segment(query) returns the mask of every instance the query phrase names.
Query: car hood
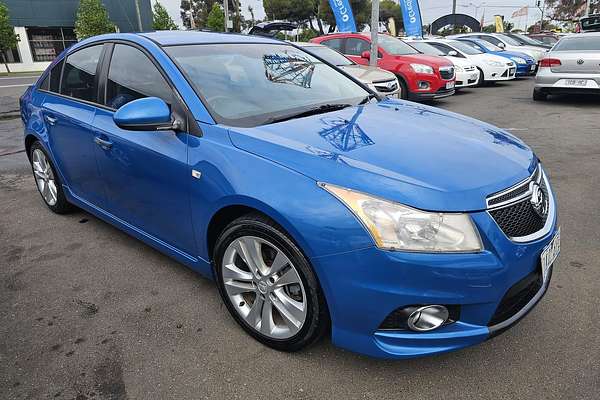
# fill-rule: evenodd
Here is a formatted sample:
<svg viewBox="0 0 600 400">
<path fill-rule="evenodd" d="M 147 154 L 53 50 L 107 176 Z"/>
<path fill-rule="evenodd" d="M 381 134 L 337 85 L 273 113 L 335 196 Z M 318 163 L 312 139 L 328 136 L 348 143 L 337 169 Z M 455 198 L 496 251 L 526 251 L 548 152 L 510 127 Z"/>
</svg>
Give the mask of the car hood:
<svg viewBox="0 0 600 400">
<path fill-rule="evenodd" d="M 370 83 L 380 81 L 387 81 L 395 79 L 395 75 L 387 71 L 377 68 L 370 68 L 365 66 L 357 65 L 348 65 L 346 66 L 337 66 L 341 69 L 353 77 L 364 83 Z"/>
<path fill-rule="evenodd" d="M 385 101 L 253 128 L 230 128 L 230 138 L 236 147 L 285 166 L 320 182 L 326 182 L 372 194 L 424 210 L 439 211 L 473 211 L 485 209 L 486 196 L 511 186 L 529 176 L 535 167 L 536 159 L 532 151 L 520 140 L 496 127 L 470 118 L 431 107 L 398 100 Z"/>
<path fill-rule="evenodd" d="M 451 62 L 456 66 L 467 67 L 473 66 L 473 63 L 467 59 L 451 56 L 445 56 L 443 57 L 447 59 Z"/>
</svg>

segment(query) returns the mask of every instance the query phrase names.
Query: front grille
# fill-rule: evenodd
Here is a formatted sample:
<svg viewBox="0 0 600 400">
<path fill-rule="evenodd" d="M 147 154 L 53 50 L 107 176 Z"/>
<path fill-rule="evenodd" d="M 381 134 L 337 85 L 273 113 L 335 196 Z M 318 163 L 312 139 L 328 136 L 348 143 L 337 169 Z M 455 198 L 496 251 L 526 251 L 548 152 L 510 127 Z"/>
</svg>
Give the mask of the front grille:
<svg viewBox="0 0 600 400">
<path fill-rule="evenodd" d="M 536 270 L 512 286 L 506 293 L 500 302 L 488 325 L 489 326 L 493 326 L 509 319 L 526 306 L 529 301 L 535 296 L 542 287 L 543 283 L 541 268 L 537 268 Z"/>
<path fill-rule="evenodd" d="M 541 166 L 538 166 L 534 173 L 527 179 L 508 189 L 487 197 L 488 212 L 496 222 L 502 231 L 510 238 L 521 238 L 526 237 L 542 230 L 546 225 L 547 220 L 554 211 L 550 209 L 551 194 L 544 178 Z"/>
<path fill-rule="evenodd" d="M 443 67 L 441 68 L 440 69 L 440 75 L 442 79 L 449 80 L 453 78 L 454 78 L 454 68 L 452 67 Z"/>
<path fill-rule="evenodd" d="M 398 89 L 398 86 L 396 81 L 394 80 L 390 80 L 392 81 L 382 81 L 374 82 L 374 85 L 377 91 L 384 93 L 393 92 Z"/>
</svg>

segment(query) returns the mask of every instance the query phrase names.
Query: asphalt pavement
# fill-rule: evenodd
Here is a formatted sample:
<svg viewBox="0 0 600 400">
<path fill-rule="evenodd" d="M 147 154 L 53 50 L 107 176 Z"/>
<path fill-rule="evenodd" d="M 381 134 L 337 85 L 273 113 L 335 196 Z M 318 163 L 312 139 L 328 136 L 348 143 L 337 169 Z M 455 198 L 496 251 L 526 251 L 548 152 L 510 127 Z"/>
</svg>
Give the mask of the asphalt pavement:
<svg viewBox="0 0 600 400">
<path fill-rule="evenodd" d="M 289 355 L 264 347 L 245 334 L 228 315 L 212 282 L 83 211 L 61 217 L 48 211 L 36 191 L 22 146 L 22 126 L 15 112 L 7 112 L 25 88 L 16 86 L 22 80 L 0 81 L 0 399 L 8 399 L 374 399 L 598 399 L 600 390 L 600 233 L 600 98 L 565 97 L 538 104 L 531 100 L 532 83 L 529 79 L 466 90 L 435 105 L 472 116 L 508 129 L 531 145 L 542 159 L 557 194 L 562 232 L 562 252 L 555 266 L 550 288 L 544 299 L 523 321 L 507 332 L 478 346 L 439 356 L 401 361 L 388 361 L 369 358 L 338 349 L 327 338 L 305 351 Z"/>
</svg>

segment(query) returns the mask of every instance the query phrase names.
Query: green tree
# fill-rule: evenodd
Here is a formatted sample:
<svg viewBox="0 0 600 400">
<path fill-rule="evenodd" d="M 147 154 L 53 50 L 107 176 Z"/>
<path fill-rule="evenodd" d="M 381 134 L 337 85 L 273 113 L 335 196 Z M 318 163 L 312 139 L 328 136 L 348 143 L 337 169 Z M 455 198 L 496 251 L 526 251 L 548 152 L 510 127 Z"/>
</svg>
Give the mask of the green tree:
<svg viewBox="0 0 600 400">
<path fill-rule="evenodd" d="M 218 32 L 224 31 L 224 13 L 221 7 L 218 3 L 214 3 L 210 12 L 208 15 L 206 24 L 208 28 L 214 31 L 220 31 Z"/>
<path fill-rule="evenodd" d="M 108 33 L 115 32 L 115 25 L 110 21 L 107 10 L 103 5 L 100 0 L 80 0 L 80 3 L 76 18 L 75 27 L 75 32 L 78 39 L 81 40 L 93 36 Z"/>
<path fill-rule="evenodd" d="M 5 56 L 4 52 L 13 49 L 17 44 L 18 40 L 13 28 L 9 21 L 8 7 L 4 3 L 0 2 L 0 54 L 2 54 L 2 60 L 6 68 L 7 72 L 10 72 L 8 65 L 8 61 Z"/>
<path fill-rule="evenodd" d="M 178 28 L 174 21 L 169 15 L 165 7 L 157 0 L 155 1 L 153 8 L 153 30 L 177 30 Z"/>
<path fill-rule="evenodd" d="M 212 10 L 215 3 L 219 5 L 223 4 L 223 0 L 181 0 L 180 9 L 183 25 L 189 29 L 201 29 L 208 28 L 208 15 Z M 239 0 L 228 0 L 229 10 L 230 15 L 233 14 L 230 18 L 233 22 L 233 30 L 239 32 L 243 24 L 244 26 L 244 20 L 241 14 L 241 5 Z"/>
</svg>

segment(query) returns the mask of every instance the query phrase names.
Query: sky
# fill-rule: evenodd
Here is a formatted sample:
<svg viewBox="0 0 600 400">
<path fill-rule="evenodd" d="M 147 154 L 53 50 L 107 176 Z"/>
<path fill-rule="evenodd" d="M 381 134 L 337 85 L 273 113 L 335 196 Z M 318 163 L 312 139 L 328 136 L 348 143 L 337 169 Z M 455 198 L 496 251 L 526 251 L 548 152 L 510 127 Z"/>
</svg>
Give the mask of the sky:
<svg viewBox="0 0 600 400">
<path fill-rule="evenodd" d="M 536 0 L 457 0 L 457 13 L 462 13 L 473 16 L 479 21 L 485 12 L 485 24 L 489 24 L 493 22 L 494 15 L 504 15 L 505 19 L 514 23 L 516 28 L 523 29 L 526 22 L 528 26 L 539 20 L 541 14 L 539 9 L 535 8 Z M 448 14 L 452 12 L 452 0 L 419 0 L 423 23 L 426 24 L 430 23 L 439 17 Z M 241 0 L 243 14 L 249 18 L 248 5 L 253 5 L 255 16 L 258 19 L 264 19 L 264 11 L 262 5 L 262 0 Z M 168 10 L 170 14 L 177 24 L 181 26 L 180 9 L 179 11 L 180 0 L 159 0 Z M 524 6 L 528 6 L 533 7 L 528 9 L 528 17 L 511 18 L 512 13 Z"/>
</svg>

